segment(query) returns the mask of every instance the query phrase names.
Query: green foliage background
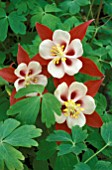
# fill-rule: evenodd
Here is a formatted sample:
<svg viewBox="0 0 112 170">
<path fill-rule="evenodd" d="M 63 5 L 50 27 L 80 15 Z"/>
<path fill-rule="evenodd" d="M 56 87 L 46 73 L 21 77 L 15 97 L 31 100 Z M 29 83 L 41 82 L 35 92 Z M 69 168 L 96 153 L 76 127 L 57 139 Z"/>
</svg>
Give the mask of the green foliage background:
<svg viewBox="0 0 112 170">
<path fill-rule="evenodd" d="M 50 170 L 101 170 L 112 170 L 112 0 L 48 0 L 0 0 L 0 68 L 4 68 L 14 62 L 16 66 L 16 60 L 18 44 L 19 42 L 28 53 L 31 58 L 38 53 L 38 46 L 41 41 L 36 31 L 35 26 L 36 22 L 42 23 L 53 30 L 58 29 L 62 29 L 68 31 L 74 27 L 90 19 L 95 19 L 88 29 L 85 37 L 83 40 L 84 55 L 94 61 L 105 76 L 104 81 L 98 93 L 95 97 L 97 107 L 97 111 L 105 122 L 101 129 L 96 129 L 86 126 L 83 129 L 78 127 L 73 127 L 71 135 L 63 131 L 53 131 L 54 127 L 52 125 L 55 121 L 52 112 L 56 109 L 60 115 L 59 104 L 54 108 L 51 106 L 57 102 L 53 95 L 51 94 L 44 95 L 44 99 L 42 105 L 42 118 L 39 113 L 40 107 L 40 97 L 34 97 L 22 100 L 11 107 L 9 105 L 9 98 L 12 88 L 10 84 L 0 77 L 0 170 L 43 170 L 41 169 Z M 78 81 L 82 81 L 83 82 L 92 78 L 78 73 L 76 77 Z M 31 92 L 32 87 L 29 87 L 29 89 L 21 91 L 16 95 L 17 99 L 28 92 Z M 52 92 L 54 88 L 51 78 L 47 87 L 50 92 Z M 33 87 L 34 92 L 38 89 L 41 95 L 43 90 L 42 87 Z M 52 103 L 47 102 L 47 98 L 52 99 Z M 61 145 L 57 145 L 56 141 L 61 141 Z M 28 110 L 28 106 L 30 102 L 30 109 Z"/>
</svg>

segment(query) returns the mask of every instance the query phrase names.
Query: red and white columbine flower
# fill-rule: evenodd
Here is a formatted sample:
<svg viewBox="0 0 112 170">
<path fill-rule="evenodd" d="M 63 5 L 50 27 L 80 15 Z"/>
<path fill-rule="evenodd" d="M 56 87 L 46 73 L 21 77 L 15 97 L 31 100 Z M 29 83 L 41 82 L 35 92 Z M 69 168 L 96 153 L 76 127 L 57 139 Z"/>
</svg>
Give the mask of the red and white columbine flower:
<svg viewBox="0 0 112 170">
<path fill-rule="evenodd" d="M 15 80 L 14 85 L 16 89 L 17 92 L 20 89 L 25 87 L 31 84 L 39 84 L 45 86 L 47 85 L 47 77 L 39 73 L 43 72 L 42 71 L 42 68 L 40 64 L 39 63 L 35 61 L 31 61 L 28 65 L 24 63 L 19 64 L 17 68 L 16 68 L 14 72 L 17 77 L 18 77 L 16 81 Z"/>
<path fill-rule="evenodd" d="M 46 71 L 42 69 L 41 65 L 40 64 L 37 59 L 38 57 L 39 56 L 34 56 L 31 60 L 27 52 L 19 45 L 18 48 L 17 59 L 18 67 L 16 69 L 11 66 L 4 68 L 0 70 L 0 76 L 1 76 L 10 83 L 14 83 L 15 88 L 13 90 L 10 97 L 10 103 L 11 105 L 17 102 L 19 100 L 14 98 L 15 95 L 18 90 L 29 85 L 30 84 L 39 84 L 45 86 L 46 86 L 47 82 Z M 33 93 L 29 95 L 32 96 L 35 94 Z"/>
<path fill-rule="evenodd" d="M 68 88 L 68 85 L 64 82 L 58 86 L 54 93 L 54 94 L 56 97 L 60 102 L 62 106 L 62 113 L 59 117 L 56 113 L 55 115 L 56 121 L 58 124 L 63 124 L 66 120 L 67 125 L 71 130 L 72 126 L 78 125 L 81 127 L 85 125 L 86 123 L 86 116 L 84 115 L 90 115 L 94 113 L 96 107 L 94 99 L 89 95 L 87 95 L 88 88 L 83 83 L 77 82 L 73 82 Z"/>
<path fill-rule="evenodd" d="M 83 52 L 83 50 L 81 42 L 79 39 L 75 39 L 71 41 L 71 35 L 67 31 L 57 30 L 53 32 L 52 39 L 53 40 L 47 39 L 41 42 L 40 47 L 39 45 L 39 50 L 40 56 L 46 60 L 50 60 L 50 62 L 48 64 L 48 71 L 53 77 L 57 78 L 61 78 L 63 77 L 65 73 L 71 76 L 77 73 L 78 73 L 82 66 L 82 63 L 78 58 L 82 56 Z"/>
</svg>

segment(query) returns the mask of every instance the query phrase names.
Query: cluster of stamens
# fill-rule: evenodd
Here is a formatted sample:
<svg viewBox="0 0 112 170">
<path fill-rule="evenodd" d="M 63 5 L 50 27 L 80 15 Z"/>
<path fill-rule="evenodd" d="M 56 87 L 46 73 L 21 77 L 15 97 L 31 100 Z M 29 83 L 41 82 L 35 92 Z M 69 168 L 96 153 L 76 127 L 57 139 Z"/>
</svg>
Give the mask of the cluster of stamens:
<svg viewBox="0 0 112 170">
<path fill-rule="evenodd" d="M 54 64 L 59 64 L 60 60 L 64 62 L 66 61 L 66 58 L 64 56 L 64 47 L 66 46 L 58 44 L 54 46 L 53 46 L 51 50 L 51 55 L 55 57 L 53 60 Z"/>
<path fill-rule="evenodd" d="M 26 74 L 25 79 L 25 86 L 27 86 L 31 84 L 31 82 L 35 83 L 39 82 L 38 81 L 37 77 L 28 77 L 32 74 L 32 70 L 31 72 L 30 70 L 28 74 Z"/>
<path fill-rule="evenodd" d="M 83 111 L 84 111 L 84 108 L 81 107 L 81 104 L 76 104 L 73 100 L 69 100 L 65 102 L 64 101 L 64 106 L 67 108 L 63 109 L 64 115 L 68 117 L 69 116 L 74 118 L 78 118 L 79 114 Z"/>
</svg>

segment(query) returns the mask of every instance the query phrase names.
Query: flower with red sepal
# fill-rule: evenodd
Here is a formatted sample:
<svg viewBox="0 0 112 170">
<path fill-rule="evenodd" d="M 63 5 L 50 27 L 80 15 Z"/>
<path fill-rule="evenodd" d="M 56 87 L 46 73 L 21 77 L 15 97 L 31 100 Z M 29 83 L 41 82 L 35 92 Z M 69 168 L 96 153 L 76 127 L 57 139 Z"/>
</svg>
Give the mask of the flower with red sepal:
<svg viewBox="0 0 112 170">
<path fill-rule="evenodd" d="M 40 45 L 40 55 L 38 54 L 36 55 L 37 59 L 42 65 L 46 66 L 47 71 L 54 77 L 57 79 L 61 79 L 63 76 L 67 75 L 72 76 L 79 71 L 80 72 L 85 74 L 89 74 L 91 76 L 103 77 L 103 75 L 98 68 L 95 63 L 91 60 L 82 56 L 82 52 L 83 52 L 82 48 L 81 41 L 84 37 L 87 29 L 89 25 L 93 20 L 90 20 L 72 29 L 69 33 L 65 31 L 59 30 L 57 30 L 53 33 L 48 27 L 38 23 L 36 24 L 36 28 L 39 35 L 42 40 L 43 40 L 41 44 Z M 76 46 L 72 46 L 72 42 L 74 45 L 74 42 L 78 44 L 76 49 Z M 78 55 L 75 56 L 75 50 Z M 55 36 L 59 34 L 61 36 Z M 60 54 L 64 54 L 62 55 L 60 57 Z M 69 57 L 67 56 L 69 53 Z M 63 48 L 61 47 L 64 46 Z M 77 63 L 78 60 L 78 65 Z M 75 65 L 76 67 L 73 66 Z M 56 72 L 57 69 L 57 74 Z M 43 49 L 44 47 L 44 51 Z"/>
<path fill-rule="evenodd" d="M 94 81 L 91 81 L 85 82 L 85 84 L 77 82 L 76 81 L 71 83 L 69 86 L 64 82 L 59 85 L 56 89 L 54 93 L 54 94 L 60 102 L 62 105 L 62 112 L 61 116 L 59 116 L 55 115 L 56 119 L 56 129 L 63 129 L 69 132 L 72 127 L 73 126 L 78 125 L 82 127 L 83 126 L 86 124 L 93 127 L 97 127 L 97 128 L 101 127 L 103 122 L 98 114 L 95 110 L 96 107 L 95 102 L 93 98 L 97 92 L 99 88 L 99 84 L 104 80 L 99 80 L 102 81 L 99 83 L 97 79 L 96 82 L 97 86 L 93 86 L 94 85 Z M 92 89 L 91 87 L 92 86 Z"/>
<path fill-rule="evenodd" d="M 35 60 L 37 59 L 34 56 L 31 60 L 29 57 L 29 56 L 25 50 L 19 45 L 18 48 L 17 60 L 18 66 L 15 70 L 12 66 L 5 68 L 1 69 L 0 72 L 0 76 L 2 77 L 10 83 L 14 83 L 15 89 L 14 89 L 12 94 L 11 95 L 11 104 L 12 104 L 14 99 L 13 98 L 16 92 L 20 89 L 29 85 L 30 84 L 40 84 L 44 86 L 48 85 L 47 84 L 47 78 L 46 76 L 42 74 L 42 68 L 39 62 Z"/>
</svg>

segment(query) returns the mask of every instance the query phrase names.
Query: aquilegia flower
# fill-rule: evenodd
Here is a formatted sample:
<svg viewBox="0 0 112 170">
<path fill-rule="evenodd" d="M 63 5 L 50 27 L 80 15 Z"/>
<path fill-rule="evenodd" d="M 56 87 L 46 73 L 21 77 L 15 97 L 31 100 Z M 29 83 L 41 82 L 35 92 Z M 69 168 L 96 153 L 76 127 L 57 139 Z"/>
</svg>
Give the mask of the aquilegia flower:
<svg viewBox="0 0 112 170">
<path fill-rule="evenodd" d="M 71 38 L 71 36 L 67 31 L 57 30 L 53 32 L 52 40 L 48 40 L 48 39 L 41 42 L 40 47 L 39 45 L 39 50 L 40 56 L 46 60 L 50 60 L 50 62 L 48 64 L 48 72 L 54 77 L 58 78 L 62 78 L 63 77 L 65 73 L 72 76 L 73 75 L 77 73 L 78 73 L 82 66 L 82 63 L 78 58 L 82 56 L 83 52 L 83 50 L 81 42 L 79 39 L 75 39 L 70 42 Z"/>
<path fill-rule="evenodd" d="M 47 85 L 47 80 L 46 76 L 45 76 L 39 73 L 41 73 L 42 72 L 42 68 L 40 64 L 39 63 L 35 61 L 31 61 L 28 65 L 24 63 L 19 64 L 17 68 L 14 72 L 17 77 L 18 77 L 16 81 L 15 80 L 14 85 L 16 89 L 16 91 L 17 91 L 22 88 L 28 86 L 30 84 L 39 84 L 45 86 Z"/>
<path fill-rule="evenodd" d="M 60 102 L 62 106 L 61 111 L 62 109 L 62 113 L 59 117 L 56 113 L 55 115 L 56 121 L 58 124 L 63 124 L 66 120 L 67 125 L 71 130 L 72 126 L 78 125 L 81 127 L 85 125 L 86 123 L 86 115 L 92 115 L 94 112 L 96 107 L 94 99 L 89 95 L 87 94 L 88 90 L 87 86 L 82 83 L 78 82 L 73 82 L 68 88 L 68 85 L 64 82 L 60 84 L 55 91 L 54 94 L 56 97 Z"/>
<path fill-rule="evenodd" d="M 54 32 L 46 26 L 39 23 L 36 24 L 36 28 L 39 35 L 42 40 L 42 43 L 40 44 L 39 51 L 40 54 L 36 54 L 36 58 L 39 63 L 43 66 L 45 70 L 51 74 L 54 78 L 59 80 L 63 78 L 65 75 L 65 77 L 69 76 L 70 77 L 79 72 L 93 76 L 102 78 L 104 76 L 103 75 L 100 71 L 96 65 L 91 59 L 81 56 L 83 52 L 81 41 L 84 37 L 87 29 L 93 20 L 90 20 L 73 28 L 69 33 L 65 31 L 59 30 L 54 31 Z M 58 85 L 60 83 L 56 80 Z"/>
<path fill-rule="evenodd" d="M 1 69 L 0 72 L 0 76 L 1 76 L 6 80 L 11 83 L 14 83 L 15 88 L 12 93 L 10 99 L 11 105 L 15 103 L 17 101 L 14 98 L 15 93 L 20 89 L 29 85 L 30 84 L 39 84 L 45 86 L 47 85 L 47 78 L 44 74 L 43 76 L 43 71 L 41 66 L 39 62 L 37 62 L 36 57 L 33 57 L 31 60 L 30 58 L 26 51 L 19 45 L 18 48 L 17 60 L 18 66 L 16 69 L 11 66 L 6 68 Z M 33 96 L 33 93 L 32 94 Z"/>
</svg>

